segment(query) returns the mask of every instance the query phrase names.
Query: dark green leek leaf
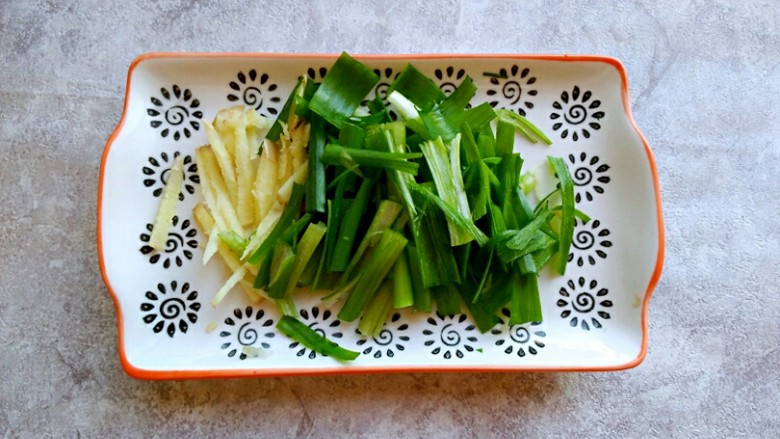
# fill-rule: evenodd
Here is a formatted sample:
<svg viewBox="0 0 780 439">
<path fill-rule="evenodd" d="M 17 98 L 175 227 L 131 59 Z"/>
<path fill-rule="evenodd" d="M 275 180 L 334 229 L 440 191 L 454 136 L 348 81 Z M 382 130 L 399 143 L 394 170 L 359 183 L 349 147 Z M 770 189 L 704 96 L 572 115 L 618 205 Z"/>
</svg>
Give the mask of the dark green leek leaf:
<svg viewBox="0 0 780 439">
<path fill-rule="evenodd" d="M 548 160 L 553 167 L 559 181 L 561 196 L 561 217 L 559 233 L 559 245 L 558 252 L 559 254 L 557 268 L 558 273 L 562 275 L 565 274 L 567 259 L 572 242 L 575 213 L 575 204 L 574 197 L 573 182 L 567 166 L 563 159 L 554 157 L 548 157 Z"/>
<path fill-rule="evenodd" d="M 307 325 L 288 315 L 284 315 L 277 323 L 276 328 L 282 333 L 306 347 L 321 354 L 326 355 L 340 361 L 351 361 L 358 357 L 359 353 L 345 349 L 316 332 Z"/>
<path fill-rule="evenodd" d="M 412 65 L 408 64 L 387 90 L 387 96 L 393 92 L 397 91 L 408 99 L 419 108 L 424 110 L 428 110 L 446 97 L 439 87 L 428 77 L 423 74 Z"/>
<path fill-rule="evenodd" d="M 345 120 L 350 117 L 359 106 L 363 100 L 379 81 L 378 77 L 371 69 L 354 59 L 346 53 L 342 54 L 327 73 L 321 85 L 311 98 L 309 105 L 311 111 L 318 114 L 337 128 L 341 128 Z"/>
</svg>

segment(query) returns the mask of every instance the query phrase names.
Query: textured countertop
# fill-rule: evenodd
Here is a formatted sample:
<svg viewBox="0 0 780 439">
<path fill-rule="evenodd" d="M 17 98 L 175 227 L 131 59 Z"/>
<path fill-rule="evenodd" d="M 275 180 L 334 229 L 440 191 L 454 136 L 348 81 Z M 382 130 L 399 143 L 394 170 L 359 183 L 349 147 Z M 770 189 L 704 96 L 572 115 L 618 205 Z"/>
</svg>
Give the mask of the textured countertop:
<svg viewBox="0 0 780 439">
<path fill-rule="evenodd" d="M 780 177 L 780 70 L 780 9 L 771 1 L 676 1 L 510 2 L 504 1 L 396 2 L 304 2 L 120 1 L 4 0 L 0 10 L 0 437 L 321 437 L 337 435 L 368 437 L 550 437 L 777 437 L 780 433 Z M 649 307 L 649 349 L 645 362 L 633 370 L 611 373 L 510 374 L 413 374 L 161 382 L 136 381 L 124 374 L 118 358 L 115 312 L 99 273 L 95 241 L 97 182 L 102 149 L 121 114 L 127 67 L 137 54 L 152 51 L 203 51 L 340 52 L 361 53 L 488 52 L 557 53 L 597 53 L 619 57 L 628 69 L 633 115 L 654 150 L 659 171 L 666 228 L 666 266 Z"/>
</svg>

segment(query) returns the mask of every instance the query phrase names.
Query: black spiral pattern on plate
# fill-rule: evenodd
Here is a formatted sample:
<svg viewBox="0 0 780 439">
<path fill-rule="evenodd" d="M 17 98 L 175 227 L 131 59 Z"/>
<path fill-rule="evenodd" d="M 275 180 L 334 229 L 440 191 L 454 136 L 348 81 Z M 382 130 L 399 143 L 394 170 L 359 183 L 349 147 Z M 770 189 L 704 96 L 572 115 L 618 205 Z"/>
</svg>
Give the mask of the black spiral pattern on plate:
<svg viewBox="0 0 780 439">
<path fill-rule="evenodd" d="M 427 338 L 423 345 L 433 349 L 429 352 L 435 356 L 441 354 L 444 359 L 449 360 L 455 358 L 464 358 L 465 354 L 476 351 L 475 346 L 478 341 L 475 331 L 475 326 L 469 322 L 467 316 L 463 314 L 449 317 L 443 316 L 438 311 L 435 315 L 430 317 L 426 320 L 428 325 L 422 332 L 423 336 Z"/>
<path fill-rule="evenodd" d="M 570 154 L 566 157 L 572 170 L 572 177 L 575 188 L 575 200 L 578 204 L 584 201 L 593 201 L 594 197 L 604 193 L 606 185 L 612 180 L 608 174 L 610 167 L 607 163 L 602 163 L 600 157 L 595 155 L 589 156 L 586 152 L 582 152 L 578 155 Z"/>
<path fill-rule="evenodd" d="M 553 131 L 559 131 L 560 139 L 570 138 L 575 142 L 583 138 L 590 138 L 593 132 L 601 129 L 600 120 L 605 117 L 605 113 L 599 109 L 602 101 L 595 99 L 591 100 L 593 92 L 589 91 L 582 92 L 579 86 L 575 85 L 571 91 L 566 90 L 561 93 L 559 100 L 554 101 L 552 105 L 554 110 L 550 115 L 550 119 L 556 121 L 553 125 Z"/>
<path fill-rule="evenodd" d="M 541 327 L 541 322 L 535 322 L 516 325 L 510 327 L 506 326 L 510 316 L 510 309 L 502 308 L 499 318 L 499 324 L 490 331 L 492 335 L 501 336 L 495 341 L 495 345 L 502 348 L 505 354 L 515 354 L 521 358 L 527 355 L 537 355 L 546 345 L 543 340 L 546 336 L 546 332 Z"/>
<path fill-rule="evenodd" d="M 161 87 L 159 97 L 155 96 L 150 97 L 152 106 L 147 108 L 147 114 L 151 117 L 150 126 L 155 129 L 160 129 L 160 136 L 167 139 L 169 134 L 174 141 L 178 141 L 183 137 L 190 138 L 194 131 L 198 131 L 203 114 L 199 109 L 200 101 L 194 98 L 192 92 L 188 89 L 173 83 L 169 90 L 165 87 Z"/>
<path fill-rule="evenodd" d="M 327 74 L 328 68 L 323 66 L 317 67 L 314 66 L 307 69 L 306 74 L 308 78 L 316 82 L 321 82 Z"/>
<path fill-rule="evenodd" d="M 238 360 L 244 360 L 249 357 L 243 352 L 243 347 L 250 347 L 266 349 L 270 349 L 272 340 L 276 335 L 273 329 L 274 321 L 262 308 L 254 309 L 251 305 L 244 308 L 235 308 L 231 316 L 226 317 L 223 321 L 225 326 L 219 333 L 219 337 L 224 339 L 220 346 L 221 349 L 226 351 L 228 357 L 233 358 L 238 354 Z"/>
<path fill-rule="evenodd" d="M 187 333 L 190 324 L 195 324 L 199 318 L 197 314 L 202 305 L 197 301 L 198 291 L 190 291 L 190 284 L 186 282 L 181 285 L 181 289 L 178 289 L 178 281 L 173 281 L 167 286 L 162 283 L 158 283 L 156 292 L 146 291 L 144 296 L 146 300 L 139 306 L 143 314 L 142 320 L 148 325 L 152 325 L 153 333 L 160 333 L 164 331 L 172 339 L 177 332 Z"/>
<path fill-rule="evenodd" d="M 561 317 L 565 319 L 571 317 L 569 321 L 570 326 L 579 327 L 583 330 L 588 331 L 592 328 L 598 329 L 602 328 L 603 321 L 612 318 L 608 310 L 614 303 L 606 297 L 609 293 L 608 289 L 599 287 L 598 283 L 595 279 L 588 281 L 583 277 L 567 280 L 566 285 L 560 288 L 559 293 L 560 297 L 556 303 L 561 310 Z"/>
<path fill-rule="evenodd" d="M 229 82 L 228 86 L 232 91 L 227 94 L 228 101 L 233 102 L 239 102 L 254 109 L 263 116 L 270 117 L 278 115 L 281 98 L 275 93 L 278 88 L 278 85 L 270 81 L 270 76 L 266 73 L 258 73 L 256 69 L 249 69 L 246 74 L 242 71 L 237 72 L 235 80 Z"/>
<path fill-rule="evenodd" d="M 521 68 L 517 65 L 513 65 L 508 68 L 499 68 L 498 73 L 489 79 L 491 86 L 486 92 L 487 96 L 491 99 L 489 103 L 491 107 L 508 109 L 514 111 L 522 116 L 526 116 L 526 110 L 530 110 L 534 108 L 534 104 L 532 98 L 538 95 L 538 91 L 535 87 L 537 78 L 532 75 L 529 68 Z M 504 100 L 496 99 L 500 97 Z"/>
<path fill-rule="evenodd" d="M 581 267 L 586 264 L 595 265 L 601 260 L 607 259 L 608 253 L 613 244 L 610 239 L 611 233 L 609 229 L 605 228 L 600 220 L 594 219 L 587 223 L 577 218 L 575 222 L 574 234 L 572 242 L 572 249 L 567 258 L 568 262 L 576 262 L 577 266 Z"/>
</svg>

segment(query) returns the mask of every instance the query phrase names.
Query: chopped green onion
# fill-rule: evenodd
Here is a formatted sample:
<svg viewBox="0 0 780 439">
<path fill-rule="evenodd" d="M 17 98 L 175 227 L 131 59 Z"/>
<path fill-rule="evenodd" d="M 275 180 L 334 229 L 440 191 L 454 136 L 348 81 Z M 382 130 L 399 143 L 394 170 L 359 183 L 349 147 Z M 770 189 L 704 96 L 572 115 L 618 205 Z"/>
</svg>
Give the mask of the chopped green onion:
<svg viewBox="0 0 780 439">
<path fill-rule="evenodd" d="M 240 257 L 245 250 L 249 240 L 243 238 L 236 232 L 232 230 L 228 230 L 219 233 L 220 238 L 236 255 Z"/>
<path fill-rule="evenodd" d="M 348 148 L 359 149 L 362 147 L 365 137 L 365 133 L 364 129 L 354 124 L 345 121 L 339 133 L 339 144 L 343 145 Z"/>
<path fill-rule="evenodd" d="M 448 235 L 445 227 L 446 221 L 441 213 L 437 209 L 424 209 L 417 222 L 411 221 L 415 226 L 411 227 L 414 242 L 417 247 L 416 254 L 424 288 L 443 285 L 452 282 L 460 282 L 459 272 L 452 248 L 449 244 Z"/>
<path fill-rule="evenodd" d="M 311 111 L 318 114 L 337 128 L 341 128 L 344 123 L 360 105 L 365 96 L 372 90 L 379 80 L 378 76 L 369 68 L 352 58 L 347 53 L 342 53 L 338 59 L 325 76 L 322 83 L 310 100 L 309 107 Z"/>
<path fill-rule="evenodd" d="M 460 313 L 461 309 L 459 296 L 455 284 L 450 284 L 431 288 L 431 292 L 434 299 L 439 313 L 444 316 L 452 316 Z"/>
<path fill-rule="evenodd" d="M 310 220 L 311 222 L 312 215 L 307 213 L 302 216 L 286 229 L 279 238 L 280 241 L 285 242 L 291 245 L 295 244 L 295 242 L 298 236 L 309 224 Z"/>
<path fill-rule="evenodd" d="M 410 189 L 417 192 L 440 209 L 443 214 L 447 217 L 448 221 L 461 231 L 476 241 L 480 246 L 486 244 L 488 240 L 487 236 L 469 219 L 463 216 L 455 207 L 443 200 L 438 196 L 434 194 L 428 189 L 416 183 L 410 183 Z"/>
<path fill-rule="evenodd" d="M 522 275 L 518 274 L 513 274 L 512 295 L 510 306 L 510 313 L 509 326 L 531 322 L 542 321 L 541 305 L 539 297 L 537 276 L 533 274 Z"/>
<path fill-rule="evenodd" d="M 409 307 L 414 305 L 414 295 L 410 268 L 406 253 L 402 253 L 398 258 L 393 268 L 393 307 L 397 309 Z"/>
<path fill-rule="evenodd" d="M 294 302 L 293 298 L 290 297 L 282 299 L 274 300 L 275 303 L 280 312 L 284 316 L 288 316 L 295 317 L 298 313 L 297 309 Z"/>
<path fill-rule="evenodd" d="M 349 263 L 356 234 L 358 233 L 360 223 L 367 209 L 370 197 L 373 192 L 375 181 L 368 179 L 363 181 L 354 201 L 350 205 L 344 214 L 338 234 L 333 233 L 337 238 L 334 250 L 328 261 L 328 271 L 337 272 L 342 272 L 346 270 Z M 330 228 L 331 233 L 336 231 Z"/>
<path fill-rule="evenodd" d="M 346 166 L 353 163 L 358 166 L 375 167 L 395 170 L 411 174 L 416 176 L 419 165 L 408 160 L 410 159 L 419 158 L 422 154 L 414 153 L 399 153 L 378 151 L 362 149 L 354 149 L 332 144 L 327 144 L 321 157 L 323 163 L 335 165 L 339 164 Z"/>
<path fill-rule="evenodd" d="M 420 145 L 429 167 L 440 198 L 447 204 L 456 209 L 463 218 L 470 222 L 471 218 L 471 213 L 468 203 L 468 198 L 464 189 L 460 166 L 460 154 L 459 149 L 460 137 L 456 136 L 449 151 L 440 138 L 433 141 L 424 142 Z M 453 246 L 461 245 L 471 241 L 475 237 L 465 228 L 461 228 L 453 221 L 449 221 L 450 240 Z"/>
<path fill-rule="evenodd" d="M 308 226 L 297 246 L 294 264 L 288 280 L 284 296 L 289 297 L 297 285 L 302 274 L 326 232 L 327 227 L 319 222 Z"/>
<path fill-rule="evenodd" d="M 497 316 L 497 311 L 486 306 L 477 296 L 478 289 L 471 280 L 467 280 L 460 285 L 457 290 L 470 313 L 478 329 L 483 333 L 487 332 L 500 322 Z"/>
<path fill-rule="evenodd" d="M 499 118 L 496 125 L 496 144 L 495 142 L 496 154 L 499 156 L 504 156 L 512 154 L 514 147 L 515 129 L 513 125 L 503 119 Z"/>
<path fill-rule="evenodd" d="M 554 157 L 548 157 L 548 160 L 553 167 L 558 178 L 560 185 L 562 214 L 560 224 L 558 248 L 559 254 L 557 268 L 558 273 L 562 275 L 565 274 L 567 259 L 572 242 L 574 223 L 574 212 L 575 208 L 573 182 L 567 166 L 563 159 Z"/>
<path fill-rule="evenodd" d="M 284 242 L 279 242 L 274 249 L 271 266 L 271 277 L 268 289 L 268 296 L 275 299 L 279 299 L 284 298 L 288 282 L 294 268 L 296 257 L 290 245 Z"/>
<path fill-rule="evenodd" d="M 306 183 L 306 212 L 324 214 L 326 207 L 326 184 L 325 167 L 322 158 L 324 151 L 326 142 L 325 131 L 325 121 L 320 117 L 315 114 L 311 118 L 311 136 L 308 151 L 309 155 L 308 160 L 308 175 Z"/>
<path fill-rule="evenodd" d="M 374 251 L 361 270 L 360 276 L 338 315 L 339 319 L 346 321 L 353 321 L 359 316 L 366 303 L 375 292 L 385 277 L 390 271 L 406 245 L 407 241 L 403 236 L 398 233 L 388 229 L 381 232 L 381 238 Z"/>
<path fill-rule="evenodd" d="M 424 285 L 420 267 L 420 261 L 417 255 L 417 251 L 415 247 L 411 245 L 407 245 L 407 256 L 412 284 L 413 290 L 413 304 L 415 311 L 430 313 L 432 308 L 430 290 Z"/>
<path fill-rule="evenodd" d="M 304 186 L 294 183 L 290 199 L 280 218 L 266 238 L 248 259 L 248 262 L 252 264 L 258 264 L 265 256 L 271 252 L 279 238 L 293 222 L 300 210 L 305 190 Z"/>
<path fill-rule="evenodd" d="M 316 332 L 307 325 L 288 315 L 284 315 L 277 323 L 276 328 L 282 333 L 306 347 L 314 351 L 323 355 L 327 355 L 339 361 L 350 361 L 355 359 L 359 356 L 358 352 L 345 349 Z"/>
<path fill-rule="evenodd" d="M 431 108 L 446 97 L 439 87 L 430 78 L 423 74 L 412 65 L 408 64 L 386 91 L 388 96 L 395 92 L 403 95 L 410 99 L 413 104 L 422 109 L 427 110 Z"/>
<path fill-rule="evenodd" d="M 277 141 L 282 133 L 282 125 L 287 123 L 290 112 L 295 106 L 296 97 L 303 97 L 307 82 L 307 76 L 301 76 L 296 85 L 285 103 L 276 120 L 266 135 L 266 138 L 270 140 Z"/>
<path fill-rule="evenodd" d="M 376 293 L 367 305 L 366 310 L 358 325 L 358 330 L 363 336 L 378 337 L 383 327 L 388 314 L 393 306 L 392 282 L 386 280 L 380 286 Z"/>
<path fill-rule="evenodd" d="M 343 286 L 349 284 L 352 279 L 351 274 L 357 270 L 359 274 L 364 272 L 363 265 L 366 262 L 364 256 L 371 257 L 371 252 L 366 253 L 369 249 L 369 247 L 374 248 L 384 235 L 383 232 L 391 227 L 400 214 L 402 207 L 400 204 L 387 200 L 383 200 L 380 204 L 360 244 L 354 254 L 343 274 L 339 286 Z"/>
<path fill-rule="evenodd" d="M 509 123 L 515 127 L 517 131 L 524 135 L 528 140 L 534 143 L 540 140 L 547 145 L 551 145 L 552 141 L 537 127 L 525 118 L 510 110 L 497 110 L 498 119 Z"/>
</svg>

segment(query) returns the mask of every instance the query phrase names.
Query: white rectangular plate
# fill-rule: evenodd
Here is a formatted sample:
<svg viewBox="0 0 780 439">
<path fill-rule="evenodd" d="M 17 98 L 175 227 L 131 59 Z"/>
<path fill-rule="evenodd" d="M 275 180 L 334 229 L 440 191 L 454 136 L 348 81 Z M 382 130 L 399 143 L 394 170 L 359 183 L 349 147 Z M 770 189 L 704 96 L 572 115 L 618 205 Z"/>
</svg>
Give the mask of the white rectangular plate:
<svg viewBox="0 0 780 439">
<path fill-rule="evenodd" d="M 549 155 L 564 157 L 574 177 L 578 208 L 593 217 L 587 225 L 578 221 L 566 276 L 544 272 L 539 280 L 544 322 L 509 327 L 504 323 L 482 335 L 464 314 L 454 318 L 395 311 L 379 337 L 364 339 L 356 333 L 356 324 L 338 321 L 335 311 L 307 294 L 297 300 L 300 320 L 345 347 L 363 353 L 354 362 L 343 364 L 305 348 L 275 331 L 279 313 L 272 303 L 249 304 L 243 292 L 232 292 L 217 309 L 208 302 L 228 275 L 218 262 L 202 267 L 200 245 L 205 238 L 193 223 L 191 209 L 200 197 L 193 148 L 207 143 L 200 119 L 212 119 L 219 109 L 239 104 L 255 107 L 261 114 L 274 118 L 301 74 L 320 80 L 337 56 L 273 54 L 149 54 L 137 58 L 129 69 L 124 114 L 106 146 L 102 162 L 98 206 L 98 243 L 102 275 L 117 308 L 120 358 L 127 373 L 138 378 L 164 379 L 359 372 L 612 370 L 637 366 L 646 354 L 648 300 L 661 272 L 664 242 L 659 188 L 652 153 L 630 116 L 626 72 L 617 59 L 596 56 L 470 55 L 358 56 L 381 76 L 374 93 L 383 98 L 388 85 L 409 61 L 434 79 L 447 94 L 469 74 L 479 88 L 474 103 L 485 102 L 523 114 L 553 139 L 552 147 L 518 140 L 516 146 L 526 160 L 524 169 L 534 169 Z M 146 244 L 167 172 L 177 154 L 185 154 L 185 185 L 166 251 L 156 255 Z M 243 355 L 246 345 L 260 349 L 259 358 Z M 503 78 L 485 77 L 484 72 L 499 72 Z M 206 329 L 212 322 L 217 328 L 208 333 Z"/>
</svg>

